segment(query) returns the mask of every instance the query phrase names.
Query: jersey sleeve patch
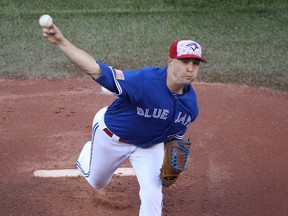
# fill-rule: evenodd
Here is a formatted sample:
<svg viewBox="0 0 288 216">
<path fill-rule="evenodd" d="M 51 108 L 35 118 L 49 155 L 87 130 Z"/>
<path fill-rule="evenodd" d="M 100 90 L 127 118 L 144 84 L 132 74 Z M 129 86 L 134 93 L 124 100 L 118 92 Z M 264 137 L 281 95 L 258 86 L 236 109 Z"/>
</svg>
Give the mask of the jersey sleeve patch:
<svg viewBox="0 0 288 216">
<path fill-rule="evenodd" d="M 119 70 L 116 70 L 115 68 L 115 78 L 118 80 L 125 80 L 124 74 L 123 71 Z"/>
</svg>

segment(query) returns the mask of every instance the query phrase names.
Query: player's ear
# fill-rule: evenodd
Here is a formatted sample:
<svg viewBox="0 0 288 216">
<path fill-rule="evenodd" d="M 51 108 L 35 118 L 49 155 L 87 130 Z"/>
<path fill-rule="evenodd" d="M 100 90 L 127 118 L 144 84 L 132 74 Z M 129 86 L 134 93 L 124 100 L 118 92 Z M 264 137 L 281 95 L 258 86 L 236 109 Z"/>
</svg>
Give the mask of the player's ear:
<svg viewBox="0 0 288 216">
<path fill-rule="evenodd" d="M 168 58 L 167 63 L 168 65 L 172 62 L 173 58 L 169 57 Z"/>
</svg>

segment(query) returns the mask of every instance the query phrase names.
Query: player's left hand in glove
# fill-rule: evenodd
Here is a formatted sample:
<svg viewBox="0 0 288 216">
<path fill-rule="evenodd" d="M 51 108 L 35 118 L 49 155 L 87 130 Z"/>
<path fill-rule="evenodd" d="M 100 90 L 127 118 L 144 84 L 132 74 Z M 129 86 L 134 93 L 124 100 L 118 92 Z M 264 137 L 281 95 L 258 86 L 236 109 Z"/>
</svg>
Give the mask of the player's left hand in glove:
<svg viewBox="0 0 288 216">
<path fill-rule="evenodd" d="M 168 187 L 176 182 L 181 172 L 186 169 L 186 164 L 190 151 L 191 143 L 188 138 L 188 141 L 180 140 L 173 140 L 166 142 L 165 143 L 165 150 L 163 163 L 162 167 L 160 171 L 160 179 L 162 183 L 163 186 Z"/>
</svg>

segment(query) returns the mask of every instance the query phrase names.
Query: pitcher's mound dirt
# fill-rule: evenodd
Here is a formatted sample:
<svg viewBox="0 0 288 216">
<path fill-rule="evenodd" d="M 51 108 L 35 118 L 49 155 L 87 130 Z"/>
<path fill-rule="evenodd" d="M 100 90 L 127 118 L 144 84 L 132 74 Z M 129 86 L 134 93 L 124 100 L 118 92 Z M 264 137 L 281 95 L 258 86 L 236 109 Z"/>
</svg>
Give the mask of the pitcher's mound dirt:
<svg viewBox="0 0 288 216">
<path fill-rule="evenodd" d="M 36 169 L 58 169 L 73 168 L 84 143 L 91 138 L 91 124 L 95 112 L 111 103 L 114 97 L 101 93 L 100 87 L 89 78 L 80 79 L 19 81 L 11 80 L 0 80 L 0 202 L 0 215 L 29 216 L 33 215 L 56 216 L 61 215 L 77 216 L 81 215 L 118 216 L 138 216 L 140 202 L 138 194 L 139 187 L 135 176 L 125 177 L 114 176 L 102 196 L 97 195 L 83 178 L 37 178 L 32 175 Z M 264 89 L 257 89 L 244 86 L 200 83 L 194 85 L 197 93 L 200 107 L 200 116 L 185 135 L 192 140 L 192 150 L 188 162 L 188 170 L 184 171 L 175 185 L 164 190 L 163 216 L 288 216 L 288 165 L 287 161 L 288 149 L 288 94 Z M 128 161 L 124 166 L 129 166 Z"/>
</svg>

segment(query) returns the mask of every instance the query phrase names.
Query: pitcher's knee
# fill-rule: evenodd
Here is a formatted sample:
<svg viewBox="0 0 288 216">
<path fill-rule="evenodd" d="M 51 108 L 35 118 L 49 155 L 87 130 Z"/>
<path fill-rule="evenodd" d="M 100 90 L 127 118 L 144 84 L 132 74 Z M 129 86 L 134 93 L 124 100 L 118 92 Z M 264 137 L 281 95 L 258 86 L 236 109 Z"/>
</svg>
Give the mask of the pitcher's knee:
<svg viewBox="0 0 288 216">
<path fill-rule="evenodd" d="M 86 179 L 91 186 L 95 189 L 102 189 L 109 183 L 106 181 L 98 180 L 86 178 Z"/>
</svg>

